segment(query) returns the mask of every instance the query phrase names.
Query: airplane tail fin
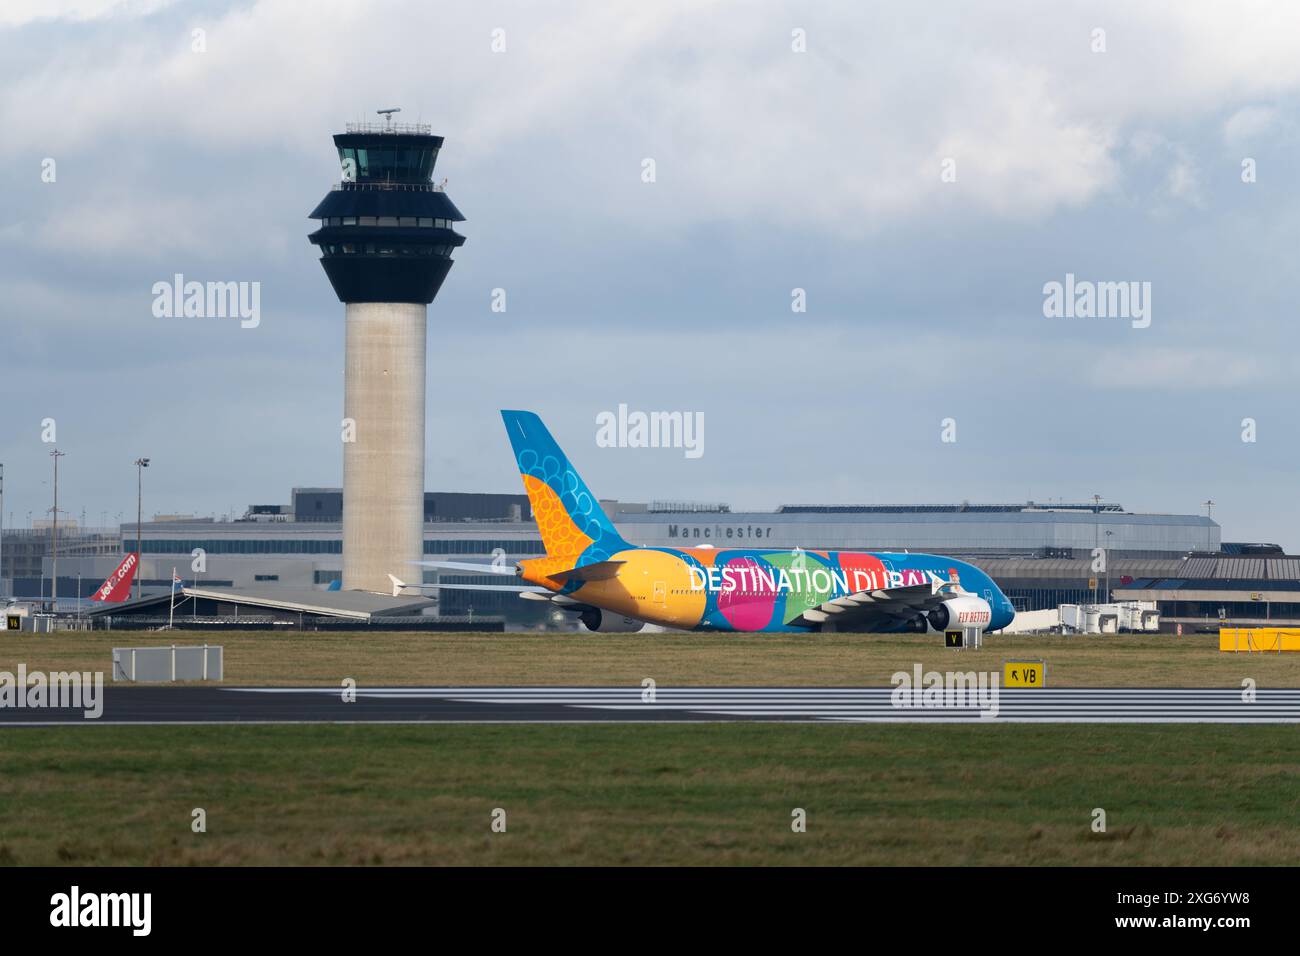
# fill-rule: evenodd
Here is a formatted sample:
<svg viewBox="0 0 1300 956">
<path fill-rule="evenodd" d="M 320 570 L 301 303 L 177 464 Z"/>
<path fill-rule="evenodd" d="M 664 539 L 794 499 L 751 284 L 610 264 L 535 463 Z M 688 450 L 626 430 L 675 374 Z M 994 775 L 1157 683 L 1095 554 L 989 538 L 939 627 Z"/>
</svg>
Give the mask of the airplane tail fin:
<svg viewBox="0 0 1300 956">
<path fill-rule="evenodd" d="M 552 555 L 579 555 L 577 565 L 581 566 L 606 560 L 615 552 L 628 547 L 596 499 L 537 415 L 529 411 L 503 410 L 502 415 L 512 446 L 516 460 L 547 554 Z"/>
<path fill-rule="evenodd" d="M 130 595 L 132 582 L 139 565 L 138 556 L 135 552 L 130 552 L 91 597 L 91 601 L 98 601 L 114 603 L 126 601 Z"/>
</svg>

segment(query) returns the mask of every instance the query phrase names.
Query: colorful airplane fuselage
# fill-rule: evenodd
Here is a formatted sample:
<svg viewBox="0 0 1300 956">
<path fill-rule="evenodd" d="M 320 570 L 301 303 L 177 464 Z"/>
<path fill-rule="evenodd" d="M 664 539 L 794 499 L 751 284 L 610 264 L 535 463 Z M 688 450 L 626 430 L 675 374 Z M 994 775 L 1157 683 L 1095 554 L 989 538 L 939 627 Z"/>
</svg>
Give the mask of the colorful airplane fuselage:
<svg viewBox="0 0 1300 956">
<path fill-rule="evenodd" d="M 884 631 L 943 630 L 969 623 L 991 631 L 1008 625 L 1015 614 L 1012 605 L 986 573 L 971 564 L 943 556 L 909 553 L 789 550 L 758 548 L 693 548 L 634 547 L 624 540 L 538 417 L 532 412 L 503 410 L 502 414 L 547 555 L 518 562 L 517 573 L 525 582 L 548 591 L 557 605 L 583 612 L 584 623 L 601 622 L 601 612 L 672 628 L 709 631 L 796 632 L 833 628 L 841 611 L 878 610 L 871 629 Z"/>
<path fill-rule="evenodd" d="M 765 632 L 805 632 L 819 628 L 800 622 L 809 610 L 857 592 L 952 582 L 954 570 L 962 589 L 987 603 L 987 611 L 977 606 L 959 610 L 943 623 L 950 628 L 970 623 L 991 631 L 1008 625 L 1014 616 L 1013 606 L 987 574 L 966 562 L 930 554 L 799 550 L 630 547 L 612 552 L 608 560 L 617 564 L 611 577 L 597 580 L 556 580 L 549 575 L 577 566 L 576 556 L 551 556 L 519 562 L 522 579 L 582 603 L 653 624 L 688 630 Z M 876 627 L 883 631 L 944 630 L 920 615 Z"/>
</svg>

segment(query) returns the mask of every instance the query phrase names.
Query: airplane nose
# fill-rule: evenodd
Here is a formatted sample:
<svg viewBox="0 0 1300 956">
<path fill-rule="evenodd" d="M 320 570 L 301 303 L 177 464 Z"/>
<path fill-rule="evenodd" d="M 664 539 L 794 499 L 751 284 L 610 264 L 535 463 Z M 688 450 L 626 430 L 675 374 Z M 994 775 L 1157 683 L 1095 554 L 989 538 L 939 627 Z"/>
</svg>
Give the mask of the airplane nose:
<svg viewBox="0 0 1300 956">
<path fill-rule="evenodd" d="M 1014 608 L 1009 600 L 1003 597 L 999 604 L 997 612 L 993 615 L 994 621 L 994 627 L 991 629 L 999 629 L 1007 626 L 1013 621 L 1015 614 Z"/>
</svg>

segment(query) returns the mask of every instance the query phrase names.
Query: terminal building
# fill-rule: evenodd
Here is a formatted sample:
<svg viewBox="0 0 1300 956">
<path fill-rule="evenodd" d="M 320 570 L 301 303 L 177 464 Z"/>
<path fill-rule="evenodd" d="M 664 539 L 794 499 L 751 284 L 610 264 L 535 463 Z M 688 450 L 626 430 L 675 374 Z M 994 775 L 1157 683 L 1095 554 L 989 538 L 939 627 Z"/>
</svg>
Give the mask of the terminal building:
<svg viewBox="0 0 1300 956">
<path fill-rule="evenodd" d="M 1245 623 L 1300 623 L 1300 557 L 1288 557 L 1278 546 L 1222 543 L 1220 525 L 1204 515 L 1133 513 L 1114 503 L 1053 503 L 893 505 L 786 505 L 767 512 L 733 512 L 724 504 L 636 503 L 607 500 L 601 504 L 630 543 L 659 546 L 803 547 L 818 550 L 926 551 L 967 559 L 987 570 L 1021 611 L 1110 600 L 1157 601 L 1165 628 L 1181 623 L 1216 627 L 1221 617 Z M 337 488 L 295 487 L 287 504 L 253 504 L 239 521 L 176 518 L 146 522 L 141 528 L 143 588 L 156 594 L 169 590 L 173 568 L 187 587 L 216 592 L 301 593 L 338 587 L 342 574 L 342 490 Z M 526 495 L 431 492 L 424 494 L 422 550 L 425 558 L 511 562 L 544 553 Z M 420 613 L 448 624 L 547 626 L 552 609 L 505 594 L 447 589 L 432 594 Z M 60 609 L 79 592 L 88 597 L 124 554 L 135 549 L 136 526 L 124 523 L 108 548 L 101 538 L 79 546 L 65 538 L 59 561 Z M 45 555 L 38 579 L 30 548 L 40 540 L 34 535 L 21 559 L 28 574 L 12 578 L 14 594 L 34 599 L 49 593 L 50 558 Z M 481 583 L 481 579 L 413 567 L 401 578 L 411 583 Z"/>
</svg>

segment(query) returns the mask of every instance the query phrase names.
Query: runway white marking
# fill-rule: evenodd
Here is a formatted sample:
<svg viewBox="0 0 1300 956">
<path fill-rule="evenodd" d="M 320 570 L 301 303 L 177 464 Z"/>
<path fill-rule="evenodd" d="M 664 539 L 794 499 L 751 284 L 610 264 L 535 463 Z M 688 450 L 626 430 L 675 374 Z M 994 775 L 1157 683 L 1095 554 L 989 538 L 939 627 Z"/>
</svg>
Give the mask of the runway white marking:
<svg viewBox="0 0 1300 956">
<path fill-rule="evenodd" d="M 997 716 L 983 717 L 978 708 L 903 708 L 892 706 L 893 688 L 685 687 L 656 687 L 654 703 L 643 701 L 641 686 L 623 687 L 409 687 L 356 688 L 357 699 L 390 700 L 424 699 L 499 705 L 559 705 L 579 709 L 628 712 L 640 716 L 663 710 L 732 718 L 897 723 L 1093 722 L 1104 723 L 1300 723 L 1300 689 L 1259 689 L 1254 702 L 1244 702 L 1239 688 L 1083 688 L 999 689 Z M 323 694 L 339 697 L 340 688 L 227 688 L 231 693 Z"/>
</svg>

